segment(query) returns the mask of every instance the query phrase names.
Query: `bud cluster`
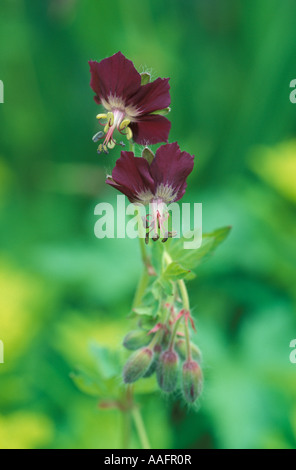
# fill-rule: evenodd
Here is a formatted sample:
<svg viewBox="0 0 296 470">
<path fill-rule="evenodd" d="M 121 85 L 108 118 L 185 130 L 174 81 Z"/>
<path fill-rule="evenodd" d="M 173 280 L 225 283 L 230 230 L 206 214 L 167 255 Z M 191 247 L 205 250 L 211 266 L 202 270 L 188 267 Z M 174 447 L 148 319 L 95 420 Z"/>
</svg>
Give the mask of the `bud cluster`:
<svg viewBox="0 0 296 470">
<path fill-rule="evenodd" d="M 203 377 L 200 364 L 202 359 L 201 351 L 195 344 L 191 342 L 187 346 L 187 340 L 183 339 L 184 334 L 181 330 L 180 333 L 175 326 L 177 319 L 171 316 L 167 320 L 165 324 L 158 323 L 152 330 L 148 331 L 140 327 L 128 333 L 123 340 L 123 344 L 125 348 L 133 352 L 126 363 L 123 370 L 123 379 L 126 384 L 134 383 L 141 378 L 151 377 L 155 372 L 158 385 L 161 390 L 168 394 L 181 389 L 184 400 L 189 404 L 193 404 L 201 394 L 203 382 Z"/>
</svg>

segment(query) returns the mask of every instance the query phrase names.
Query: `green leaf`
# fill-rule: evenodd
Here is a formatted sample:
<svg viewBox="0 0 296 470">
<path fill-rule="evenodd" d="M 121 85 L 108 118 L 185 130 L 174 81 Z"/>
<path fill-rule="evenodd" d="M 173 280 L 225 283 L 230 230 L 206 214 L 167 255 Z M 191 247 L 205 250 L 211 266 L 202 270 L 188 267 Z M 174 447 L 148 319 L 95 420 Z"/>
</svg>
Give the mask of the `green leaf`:
<svg viewBox="0 0 296 470">
<path fill-rule="evenodd" d="M 153 306 L 141 306 L 132 309 L 132 312 L 138 315 L 141 315 L 154 316 L 155 314 Z"/>
<path fill-rule="evenodd" d="M 169 264 L 162 275 L 162 279 L 168 281 L 174 281 L 185 278 L 190 272 L 190 270 L 181 266 L 178 262 L 174 261 L 170 264 Z"/>
<path fill-rule="evenodd" d="M 184 249 L 184 242 L 191 240 L 188 238 L 182 237 L 177 240 L 173 240 L 171 244 L 168 247 L 168 252 L 174 262 L 178 263 L 181 268 L 190 270 L 195 268 L 208 256 L 216 249 L 218 245 L 222 243 L 228 235 L 232 227 L 224 227 L 207 234 L 203 234 L 202 239 L 202 243 L 200 247 L 196 249 Z"/>
<path fill-rule="evenodd" d="M 172 282 L 168 280 L 161 277 L 154 281 L 154 282 L 152 286 L 152 291 L 155 298 L 155 299 L 160 300 L 164 298 L 165 296 L 169 296 L 173 295 L 173 287 Z"/>
<path fill-rule="evenodd" d="M 116 352 L 101 346 L 96 343 L 91 343 L 90 348 L 90 352 L 92 356 L 95 360 L 98 371 L 103 379 L 109 379 L 115 377 L 119 375 L 121 371 L 120 366 L 120 361 L 119 354 Z"/>
<path fill-rule="evenodd" d="M 82 370 L 70 373 L 70 377 L 74 383 L 80 391 L 91 396 L 101 397 L 106 394 L 106 390 L 104 386 L 104 383 L 93 377 L 88 373 Z"/>
</svg>

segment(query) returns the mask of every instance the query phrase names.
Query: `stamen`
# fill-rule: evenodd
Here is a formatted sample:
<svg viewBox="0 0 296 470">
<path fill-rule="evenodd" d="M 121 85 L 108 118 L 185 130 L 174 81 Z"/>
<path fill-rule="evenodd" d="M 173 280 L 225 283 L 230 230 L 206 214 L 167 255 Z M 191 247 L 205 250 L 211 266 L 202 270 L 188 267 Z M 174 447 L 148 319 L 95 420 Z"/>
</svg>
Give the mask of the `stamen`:
<svg viewBox="0 0 296 470">
<path fill-rule="evenodd" d="M 93 142 L 96 142 L 104 136 L 104 132 L 100 131 L 96 133 L 92 138 Z"/>
<path fill-rule="evenodd" d="M 143 216 L 142 217 L 143 225 L 145 229 L 148 229 L 149 227 L 149 223 L 147 219 L 147 217 Z"/>
<path fill-rule="evenodd" d="M 167 238 L 172 238 L 176 236 L 177 234 L 177 232 L 175 231 L 167 231 L 169 232 L 165 232 L 164 237 L 162 240 L 162 243 L 164 243 L 169 239 Z"/>
<path fill-rule="evenodd" d="M 107 119 L 107 114 L 98 114 L 96 117 L 98 120 L 105 119 Z"/>
<path fill-rule="evenodd" d="M 108 142 L 107 146 L 109 149 L 113 149 L 115 147 L 116 143 L 114 140 L 112 140 Z"/>
<path fill-rule="evenodd" d="M 124 119 L 121 123 L 119 127 L 120 130 L 122 130 L 126 128 L 130 123 L 130 120 L 128 119 Z"/>
<path fill-rule="evenodd" d="M 133 136 L 132 129 L 131 131 L 130 127 L 126 127 L 126 136 L 127 140 L 130 140 Z"/>
<path fill-rule="evenodd" d="M 114 114 L 112 112 L 108 112 L 107 114 L 107 118 L 109 127 L 112 127 L 114 123 Z"/>
<path fill-rule="evenodd" d="M 98 155 L 99 154 L 103 153 L 107 154 L 109 153 L 107 149 L 107 146 L 104 144 L 100 144 L 97 150 Z"/>
<path fill-rule="evenodd" d="M 93 141 L 96 142 L 105 136 L 103 143 L 99 145 L 98 149 L 98 153 L 108 153 L 108 149 L 113 149 L 117 145 L 125 146 L 124 142 L 117 143 L 113 136 L 115 129 L 126 136 L 127 140 L 131 139 L 133 135 L 131 129 L 128 127 L 130 123 L 129 119 L 125 118 L 124 112 L 118 109 L 115 109 L 114 112 L 110 111 L 107 114 L 103 113 L 97 115 L 96 117 L 99 121 L 102 120 L 104 121 L 99 123 L 104 127 L 103 132 L 99 132 L 93 137 Z"/>
<path fill-rule="evenodd" d="M 168 239 L 175 235 L 175 232 L 168 232 L 166 223 L 169 217 L 169 213 L 166 208 L 166 206 L 162 200 L 158 198 L 159 199 L 152 199 L 151 206 L 151 213 L 148 213 L 147 216 L 142 218 L 144 227 L 146 228 L 146 244 L 151 237 L 154 242 L 161 238 L 164 244 Z"/>
</svg>

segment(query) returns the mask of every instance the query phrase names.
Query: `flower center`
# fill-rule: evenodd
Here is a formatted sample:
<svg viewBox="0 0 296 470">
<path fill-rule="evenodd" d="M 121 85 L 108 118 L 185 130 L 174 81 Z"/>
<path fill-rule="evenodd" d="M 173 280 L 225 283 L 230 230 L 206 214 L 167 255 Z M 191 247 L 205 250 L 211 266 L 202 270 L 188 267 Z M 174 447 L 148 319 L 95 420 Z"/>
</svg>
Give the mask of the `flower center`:
<svg viewBox="0 0 296 470">
<path fill-rule="evenodd" d="M 96 116 L 102 126 L 104 126 L 104 131 L 98 132 L 92 139 L 96 142 L 102 138 L 105 140 L 99 145 L 97 150 L 99 154 L 103 152 L 108 154 L 108 149 L 114 148 L 117 142 L 113 135 L 115 130 L 119 131 L 119 133 L 126 136 L 127 140 L 131 139 L 133 134 L 131 128 L 129 127 L 130 121 L 129 119 L 125 118 L 125 113 L 122 110 L 116 109 L 105 114 L 99 114 Z M 124 146 L 123 141 L 118 144 Z"/>
<path fill-rule="evenodd" d="M 144 225 L 146 229 L 146 236 L 145 241 L 147 245 L 151 237 L 153 241 L 157 241 L 162 236 L 162 242 L 168 241 L 166 240 L 176 235 L 176 233 L 168 231 L 168 222 L 169 214 L 167 206 L 163 199 L 159 198 L 153 198 L 149 205 L 149 213 L 144 221 Z"/>
</svg>

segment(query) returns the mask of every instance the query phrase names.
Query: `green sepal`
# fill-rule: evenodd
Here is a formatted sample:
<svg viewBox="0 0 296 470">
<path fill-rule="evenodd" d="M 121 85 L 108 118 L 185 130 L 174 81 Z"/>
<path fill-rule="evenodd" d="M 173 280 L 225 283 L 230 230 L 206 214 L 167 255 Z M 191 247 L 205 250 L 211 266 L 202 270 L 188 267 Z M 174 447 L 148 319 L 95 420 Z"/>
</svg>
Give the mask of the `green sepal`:
<svg viewBox="0 0 296 470">
<path fill-rule="evenodd" d="M 153 160 L 155 155 L 154 154 L 148 147 L 145 147 L 143 151 L 142 152 L 142 158 L 145 158 L 148 162 L 150 166 Z"/>
<path fill-rule="evenodd" d="M 172 108 L 169 107 L 159 110 L 154 111 L 149 114 L 156 115 L 162 115 L 164 116 L 170 113 L 171 109 Z"/>
<path fill-rule="evenodd" d="M 144 72 L 140 74 L 141 76 L 141 85 L 145 85 L 149 83 L 151 80 L 151 76 L 148 72 Z"/>
</svg>

